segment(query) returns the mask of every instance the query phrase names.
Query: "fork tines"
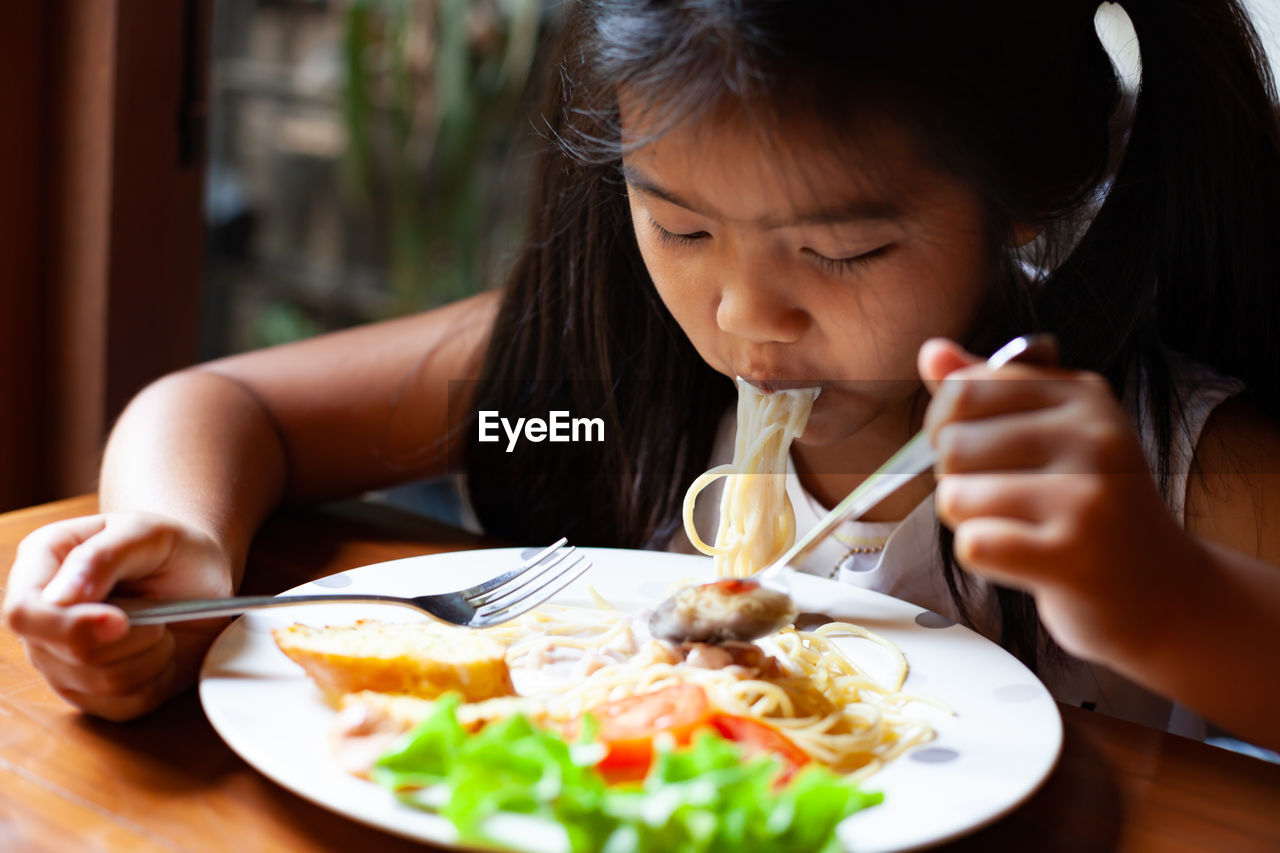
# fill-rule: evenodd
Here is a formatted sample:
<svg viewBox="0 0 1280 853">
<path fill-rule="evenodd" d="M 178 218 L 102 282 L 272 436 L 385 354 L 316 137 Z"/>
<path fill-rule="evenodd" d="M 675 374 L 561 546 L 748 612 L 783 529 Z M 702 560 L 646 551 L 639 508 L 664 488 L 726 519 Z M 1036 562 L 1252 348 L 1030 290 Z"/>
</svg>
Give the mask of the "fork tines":
<svg viewBox="0 0 1280 853">
<path fill-rule="evenodd" d="M 499 579 L 487 589 L 468 597 L 468 602 L 478 609 L 471 624 L 494 624 L 512 619 L 543 603 L 583 574 L 592 564 L 573 546 L 561 547 L 567 541 L 563 539 L 528 561 L 526 565 Z"/>
</svg>

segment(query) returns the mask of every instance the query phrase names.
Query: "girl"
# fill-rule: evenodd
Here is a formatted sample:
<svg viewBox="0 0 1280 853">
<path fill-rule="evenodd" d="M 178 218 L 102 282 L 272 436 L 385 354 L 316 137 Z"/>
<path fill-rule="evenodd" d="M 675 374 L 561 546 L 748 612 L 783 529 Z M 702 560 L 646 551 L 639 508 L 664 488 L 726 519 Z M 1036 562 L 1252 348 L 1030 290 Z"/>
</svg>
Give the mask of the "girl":
<svg viewBox="0 0 1280 853">
<path fill-rule="evenodd" d="M 1280 440 L 1275 422 L 1280 354 L 1268 327 L 1280 278 L 1280 139 L 1261 51 L 1236 0 L 1124 0 L 1142 51 L 1142 87 L 1130 113 L 1094 29 L 1095 1 L 858 3 L 847 0 L 603 0 L 573 5 L 563 29 L 562 61 L 552 71 L 530 234 L 505 289 L 426 314 L 215 362 L 158 381 L 131 403 L 108 441 L 100 484 L 104 514 L 49 526 L 24 541 L 11 576 L 5 613 L 52 687 L 90 713 L 118 720 L 144 713 L 187 683 L 218 625 L 133 628 L 104 600 L 111 592 L 158 597 L 225 595 L 236 590 L 253 530 L 281 502 L 314 501 L 446 472 L 449 435 L 464 436 L 470 501 L 489 533 L 517 543 L 562 533 L 578 544 L 676 548 L 682 493 L 729 435 L 734 374 L 768 386 L 821 383 L 824 390 L 793 456 L 799 501 L 831 505 L 923 423 L 941 452 L 936 471 L 888 499 L 856 534 L 894 532 L 883 552 L 841 556 L 842 574 L 971 623 L 1034 665 L 1059 697 L 1168 726 L 1172 699 L 1249 739 L 1278 744 L 1269 652 L 1280 644 L 1280 510 L 1266 496 Z M 477 411 L 539 417 L 554 409 L 607 420 L 604 444 L 477 443 Z M 1015 333 L 1044 329 L 1059 336 L 1062 367 L 1009 366 L 993 380 L 978 358 Z M 830 557 L 807 568 L 830 574 Z"/>
</svg>

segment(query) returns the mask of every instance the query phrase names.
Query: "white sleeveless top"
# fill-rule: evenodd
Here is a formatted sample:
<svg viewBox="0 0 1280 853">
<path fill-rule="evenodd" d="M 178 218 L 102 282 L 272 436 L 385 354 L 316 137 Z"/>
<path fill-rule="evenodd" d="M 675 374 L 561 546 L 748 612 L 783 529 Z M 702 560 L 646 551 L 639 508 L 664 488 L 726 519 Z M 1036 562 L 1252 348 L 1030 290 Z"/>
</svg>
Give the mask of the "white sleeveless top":
<svg viewBox="0 0 1280 853">
<path fill-rule="evenodd" d="M 798 567 L 807 572 L 896 597 L 926 608 L 954 622 L 960 619 L 942 575 L 934 501 L 930 495 L 899 523 L 846 522 Z M 1201 740 L 1206 734 L 1204 721 L 1194 713 L 1139 686 L 1100 665 L 1071 658 L 1039 674 L 1056 700 Z M 1215 407 L 1244 388 L 1241 383 L 1177 357 L 1171 363 L 1175 384 L 1183 400 L 1186 431 L 1179 430 L 1171 447 L 1170 510 L 1182 525 L 1187 478 L 1194 450 L 1204 424 Z M 979 577 L 969 576 L 966 604 L 975 630 L 997 643 L 999 636 L 999 609 L 992 586 Z M 800 485 L 793 463 L 788 462 L 787 491 L 795 511 L 797 531 L 810 529 L 828 511 Z M 695 509 L 695 523 L 705 539 L 712 542 L 717 525 L 722 479 L 701 493 Z M 736 426 L 732 409 L 722 420 L 708 467 L 731 462 Z M 1145 426 L 1139 430 L 1148 463 L 1153 469 L 1156 452 L 1152 431 Z M 694 553 L 685 535 L 677 533 L 668 550 Z M 881 544 L 881 552 L 849 554 L 851 549 Z M 1126 398 L 1126 408 L 1134 414 L 1138 409 Z M 1138 423 L 1149 425 L 1152 418 L 1143 416 Z"/>
</svg>

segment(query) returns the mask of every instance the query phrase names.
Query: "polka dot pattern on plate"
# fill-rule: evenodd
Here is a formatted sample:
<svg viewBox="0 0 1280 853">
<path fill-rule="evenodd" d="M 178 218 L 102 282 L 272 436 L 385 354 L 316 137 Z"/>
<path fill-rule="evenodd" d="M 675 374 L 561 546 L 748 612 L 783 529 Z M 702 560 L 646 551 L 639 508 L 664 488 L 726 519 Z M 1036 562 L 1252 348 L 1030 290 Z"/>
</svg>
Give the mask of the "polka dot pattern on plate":
<svg viewBox="0 0 1280 853">
<path fill-rule="evenodd" d="M 922 749 L 918 749 L 909 753 L 910 759 L 917 762 L 929 764 L 936 764 L 947 763 L 955 760 L 959 757 L 959 753 L 953 749 L 945 747 L 929 747 Z"/>
<path fill-rule="evenodd" d="M 840 621 L 834 617 L 824 613 L 816 612 L 802 612 L 797 617 L 794 624 L 797 630 L 811 631 L 820 626 L 831 622 Z"/>
<path fill-rule="evenodd" d="M 956 624 L 954 620 L 940 614 L 930 611 L 923 611 L 915 617 L 915 623 L 922 627 L 933 629 L 941 629 L 950 627 Z"/>
<path fill-rule="evenodd" d="M 335 589 L 344 588 L 351 585 L 351 578 L 344 573 L 340 573 L 320 578 L 313 581 L 313 585 L 324 588 Z"/>
<path fill-rule="evenodd" d="M 956 717 L 924 706 L 915 711 L 935 726 L 935 738 L 907 752 L 868 785 L 886 795 L 883 804 L 860 813 L 841 836 L 865 851 L 918 850 L 964 835 L 1004 814 L 1030 795 L 1051 772 L 1062 746 L 1062 720 L 1046 689 L 1032 700 L 1010 704 L 994 697 L 1000 687 L 1037 684 L 1034 675 L 1001 648 L 959 626 L 938 618 L 941 613 L 958 620 L 952 608 L 939 601 L 937 614 L 922 614 L 922 608 L 859 586 L 855 581 L 872 577 L 862 572 L 848 585 L 806 575 L 794 579 L 800 610 L 864 623 L 898 645 L 912 668 L 908 686 L 955 709 Z M 247 632 L 243 622 L 235 622 L 211 647 L 200 684 L 200 698 L 209 722 L 233 750 L 272 781 L 343 816 L 444 848 L 453 842 L 452 827 L 435 815 L 407 810 L 394 798 L 348 796 L 345 784 L 363 784 L 347 777 L 324 746 L 334 713 L 305 674 L 285 658 L 268 635 Z M 703 556 L 581 547 L 597 568 L 585 579 L 606 599 L 631 612 L 662 597 L 672 583 L 711 579 L 711 561 Z M 524 545 L 501 553 L 466 551 L 393 561 L 348 570 L 351 583 L 341 590 L 306 584 L 304 591 L 335 596 L 355 590 L 424 591 L 424 585 L 457 586 L 514 566 Z M 258 630 L 301 622 L 314 625 L 351 621 L 362 607 L 344 604 L 247 613 Z M 891 662 L 869 642 L 849 642 L 851 652 L 885 673 Z M 385 607 L 386 617 L 421 618 L 406 609 Z M 590 603 L 580 594 L 570 597 L 574 604 Z"/>
</svg>

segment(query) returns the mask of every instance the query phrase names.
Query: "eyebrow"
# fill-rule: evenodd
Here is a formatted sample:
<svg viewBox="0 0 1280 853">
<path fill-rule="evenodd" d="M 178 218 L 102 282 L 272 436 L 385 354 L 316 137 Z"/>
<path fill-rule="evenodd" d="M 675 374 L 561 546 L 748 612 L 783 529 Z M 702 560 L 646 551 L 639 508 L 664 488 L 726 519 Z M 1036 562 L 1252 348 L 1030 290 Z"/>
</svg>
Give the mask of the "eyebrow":
<svg viewBox="0 0 1280 853">
<path fill-rule="evenodd" d="M 892 221 L 901 217 L 902 211 L 895 205 L 884 199 L 868 198 L 858 198 L 839 203 L 831 208 L 815 210 L 779 218 L 765 217 L 754 222 L 765 229 L 773 229 L 809 225 L 825 225 L 846 223 L 856 221 Z M 652 196 L 700 215 L 724 219 L 716 213 L 705 210 L 698 205 L 663 187 L 632 166 L 623 163 L 622 174 L 627 184 L 640 193 Z"/>
</svg>

